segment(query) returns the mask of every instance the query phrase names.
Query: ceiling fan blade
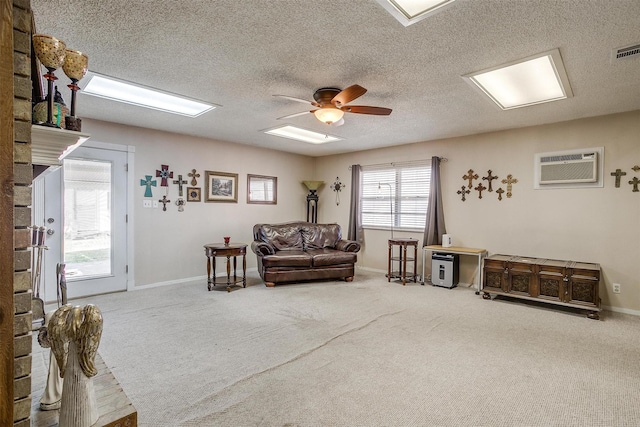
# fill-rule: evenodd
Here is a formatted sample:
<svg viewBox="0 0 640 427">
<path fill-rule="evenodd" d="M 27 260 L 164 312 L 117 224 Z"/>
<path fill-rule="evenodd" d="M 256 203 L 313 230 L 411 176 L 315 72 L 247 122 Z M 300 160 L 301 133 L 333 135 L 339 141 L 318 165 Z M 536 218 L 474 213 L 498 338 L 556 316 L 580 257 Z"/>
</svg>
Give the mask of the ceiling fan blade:
<svg viewBox="0 0 640 427">
<path fill-rule="evenodd" d="M 274 95 L 272 96 L 285 98 L 293 101 L 300 102 L 305 104 L 309 104 L 314 106 L 318 106 L 318 104 L 314 101 L 305 100 L 300 98 L 293 97 L 285 95 Z"/>
<path fill-rule="evenodd" d="M 366 93 L 368 90 L 358 85 L 353 85 L 348 87 L 337 94 L 331 101 L 334 104 L 343 105 L 348 103 L 352 101 Z"/>
<path fill-rule="evenodd" d="M 392 109 L 382 107 L 364 106 L 344 106 L 339 109 L 346 112 L 359 114 L 380 115 L 391 115 Z"/>
<path fill-rule="evenodd" d="M 344 123 L 344 118 L 341 118 L 339 121 L 331 123 L 330 127 L 331 126 L 342 126 Z"/>
<path fill-rule="evenodd" d="M 309 110 L 311 111 L 306 111 L 292 114 L 284 116 L 277 118 L 277 120 L 286 119 L 295 117 L 300 116 L 306 114 L 312 113 L 316 110 Z"/>
</svg>

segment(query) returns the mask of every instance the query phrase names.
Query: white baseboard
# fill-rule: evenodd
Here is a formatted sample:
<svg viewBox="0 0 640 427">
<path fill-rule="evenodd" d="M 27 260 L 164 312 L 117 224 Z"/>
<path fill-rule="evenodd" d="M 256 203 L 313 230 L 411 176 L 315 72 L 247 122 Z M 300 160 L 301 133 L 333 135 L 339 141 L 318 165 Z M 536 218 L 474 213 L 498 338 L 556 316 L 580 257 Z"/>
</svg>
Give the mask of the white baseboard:
<svg viewBox="0 0 640 427">
<path fill-rule="evenodd" d="M 168 281 L 160 282 L 137 286 L 129 290 L 139 291 L 140 290 L 154 288 L 163 286 L 167 286 L 181 284 L 189 282 L 198 281 L 202 281 L 205 285 L 207 282 L 207 276 L 205 275 L 187 278 L 177 279 Z M 246 273 L 257 272 L 257 268 L 247 268 Z M 226 277 L 226 273 L 216 274 L 216 277 Z"/>
<path fill-rule="evenodd" d="M 635 310 L 623 308 L 607 306 L 602 306 L 602 309 L 614 312 L 633 315 L 638 316 L 640 316 L 640 310 Z"/>
</svg>

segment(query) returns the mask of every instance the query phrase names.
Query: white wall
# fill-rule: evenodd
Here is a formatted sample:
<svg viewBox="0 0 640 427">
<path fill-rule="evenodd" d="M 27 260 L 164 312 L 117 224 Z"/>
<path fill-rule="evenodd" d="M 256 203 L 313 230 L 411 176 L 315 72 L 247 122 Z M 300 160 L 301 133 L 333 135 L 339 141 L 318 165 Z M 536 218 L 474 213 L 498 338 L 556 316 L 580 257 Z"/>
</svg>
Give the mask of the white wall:
<svg viewBox="0 0 640 427">
<path fill-rule="evenodd" d="M 207 275 L 203 244 L 222 242 L 224 236 L 230 236 L 234 242 L 252 243 L 252 226 L 257 223 L 272 223 L 306 219 L 306 189 L 301 182 L 312 177 L 314 168 L 314 158 L 243 145 L 217 141 L 92 120 L 83 119 L 83 131 L 90 134 L 93 141 L 135 146 L 134 185 L 134 262 L 136 286 L 152 285 Z M 159 185 L 153 189 L 153 200 L 161 199 L 167 189 L 160 186 L 160 178 L 155 178 L 155 172 L 163 164 L 168 164 L 176 181 L 178 173 L 190 181 L 187 175 L 194 168 L 200 175 L 197 186 L 202 188 L 203 203 L 188 202 L 183 213 L 174 204 L 178 197 L 178 187 L 170 182 L 168 197 L 172 203 L 167 205 L 167 210 L 143 208 L 144 188 L 138 184 L 145 175 L 153 175 Z M 238 203 L 205 203 L 204 170 L 238 173 Z M 278 177 L 278 205 L 246 204 L 247 173 Z M 248 247 L 247 268 L 256 268 L 256 257 Z"/>
<path fill-rule="evenodd" d="M 600 263 L 603 274 L 601 293 L 603 305 L 640 314 L 640 193 L 633 193 L 628 181 L 639 174 L 630 168 L 640 164 L 640 111 L 567 122 L 400 146 L 325 157 L 316 160 L 316 178 L 332 183 L 338 175 L 347 186 L 342 195 L 343 202 L 339 207 L 332 203 L 334 193 L 326 186 L 320 193 L 320 221 L 334 221 L 346 226 L 348 222 L 348 195 L 350 191 L 350 172 L 347 166 L 358 163 L 363 165 L 431 158 L 435 155 L 449 158 L 441 167 L 443 199 L 447 231 L 454 235 L 454 245 L 487 249 L 492 254 L 496 253 Z M 604 146 L 604 188 L 547 190 L 533 190 L 533 163 L 534 153 Z M 489 168 L 502 179 L 511 173 L 519 182 L 513 186 L 513 198 L 498 201 L 496 193 L 483 193 L 482 200 L 474 190 L 463 203 L 456 192 L 465 182 L 462 178 L 470 168 L 483 177 Z M 365 245 L 359 256 L 359 266 L 386 271 L 388 231 L 366 230 Z M 468 258 L 463 264 L 460 281 L 471 283 L 474 277 L 474 261 Z M 614 187 L 614 179 L 609 173 L 618 168 L 627 172 L 619 189 Z M 611 292 L 611 283 L 622 283 L 622 292 L 616 295 Z M 421 233 L 404 233 L 408 237 L 423 238 Z"/>
</svg>

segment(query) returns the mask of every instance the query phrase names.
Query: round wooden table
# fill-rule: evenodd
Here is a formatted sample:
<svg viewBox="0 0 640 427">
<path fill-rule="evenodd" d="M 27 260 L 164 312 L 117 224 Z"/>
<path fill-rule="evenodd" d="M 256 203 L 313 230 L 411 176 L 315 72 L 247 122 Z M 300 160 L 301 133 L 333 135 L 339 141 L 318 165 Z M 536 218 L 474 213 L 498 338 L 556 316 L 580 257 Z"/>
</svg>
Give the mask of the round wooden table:
<svg viewBox="0 0 640 427">
<path fill-rule="evenodd" d="M 226 285 L 228 293 L 231 289 L 231 286 L 242 282 L 243 287 L 246 287 L 246 252 L 247 244 L 237 243 L 214 243 L 204 245 L 205 252 L 207 259 L 207 277 L 208 289 L 210 292 L 215 285 Z M 216 279 L 216 257 L 226 257 L 227 261 L 226 266 L 226 281 L 224 278 Z M 237 258 L 235 257 L 242 255 L 242 278 L 237 278 Z M 231 257 L 233 257 L 233 280 L 231 277 Z M 211 274 L 213 269 L 213 278 Z"/>
</svg>

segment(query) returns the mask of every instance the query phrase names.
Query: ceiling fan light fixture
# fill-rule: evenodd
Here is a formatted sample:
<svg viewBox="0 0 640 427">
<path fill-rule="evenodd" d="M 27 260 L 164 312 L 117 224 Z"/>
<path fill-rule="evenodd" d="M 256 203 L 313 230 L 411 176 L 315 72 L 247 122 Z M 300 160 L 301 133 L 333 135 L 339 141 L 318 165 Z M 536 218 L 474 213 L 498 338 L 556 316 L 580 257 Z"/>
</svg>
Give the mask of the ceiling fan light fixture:
<svg viewBox="0 0 640 427">
<path fill-rule="evenodd" d="M 335 107 L 323 107 L 314 111 L 315 117 L 322 122 L 330 125 L 341 120 L 345 112 Z"/>
</svg>

